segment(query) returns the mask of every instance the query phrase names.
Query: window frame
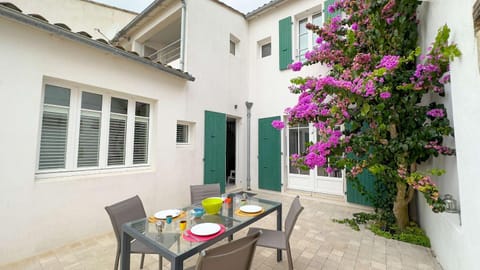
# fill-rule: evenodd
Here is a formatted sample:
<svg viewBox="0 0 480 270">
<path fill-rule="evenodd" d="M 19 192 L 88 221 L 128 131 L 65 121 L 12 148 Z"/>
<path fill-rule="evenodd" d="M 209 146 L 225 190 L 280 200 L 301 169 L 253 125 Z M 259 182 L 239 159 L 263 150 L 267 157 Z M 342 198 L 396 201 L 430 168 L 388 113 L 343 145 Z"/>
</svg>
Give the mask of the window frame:
<svg viewBox="0 0 480 270">
<path fill-rule="evenodd" d="M 194 129 L 194 124 L 193 122 L 185 121 L 177 121 L 176 126 L 176 132 L 178 131 L 178 127 L 179 125 L 186 126 L 187 128 L 187 137 L 186 135 L 187 142 L 178 142 L 176 139 L 176 146 L 179 147 L 187 147 L 193 145 L 193 141 L 194 135 L 193 137 Z"/>
<path fill-rule="evenodd" d="M 316 34 L 309 30 L 306 30 L 306 35 L 307 37 L 306 42 L 306 46 L 303 53 L 300 53 L 300 35 L 305 34 L 301 31 L 300 27 L 300 23 L 305 22 L 305 25 L 309 23 L 313 23 L 314 17 L 320 17 L 320 27 L 324 21 L 324 15 L 321 9 L 318 7 L 306 13 L 299 14 L 295 16 L 295 24 L 294 41 L 295 47 L 294 54 L 294 59 L 297 61 L 303 61 L 307 60 L 304 58 L 304 53 L 311 50 L 317 45 L 315 40 Z"/>
<path fill-rule="evenodd" d="M 45 79 L 42 84 L 42 93 L 40 102 L 39 127 L 37 141 L 37 155 L 35 171 L 36 178 L 40 179 L 63 176 L 90 174 L 97 174 L 100 172 L 115 172 L 113 171 L 150 167 L 152 158 L 152 119 L 154 102 L 148 99 L 113 91 L 109 91 L 102 89 L 77 83 L 69 82 L 58 79 Z M 65 168 L 59 169 L 45 169 L 43 170 L 39 168 L 42 131 L 43 115 L 45 108 L 44 100 L 46 85 L 51 85 L 70 89 L 70 104 L 68 114 L 67 138 L 65 160 Z M 98 162 L 98 166 L 78 167 L 78 160 L 80 133 L 80 126 L 82 111 L 82 92 L 102 95 L 102 106 L 100 122 L 100 134 L 98 154 L 99 158 Z M 125 165 L 108 165 L 108 152 L 109 130 L 111 111 L 111 98 L 119 98 L 128 100 L 128 104 L 125 140 Z M 142 164 L 134 164 L 133 158 L 135 123 L 135 108 L 136 102 L 145 103 L 149 105 L 147 153 L 147 162 Z"/>
</svg>

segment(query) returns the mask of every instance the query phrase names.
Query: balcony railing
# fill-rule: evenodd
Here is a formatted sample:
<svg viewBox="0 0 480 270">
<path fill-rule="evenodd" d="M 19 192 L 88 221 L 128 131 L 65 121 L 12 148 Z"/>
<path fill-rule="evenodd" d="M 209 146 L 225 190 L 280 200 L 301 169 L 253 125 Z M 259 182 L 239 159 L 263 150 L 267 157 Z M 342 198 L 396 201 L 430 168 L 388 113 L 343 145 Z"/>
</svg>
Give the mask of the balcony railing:
<svg viewBox="0 0 480 270">
<path fill-rule="evenodd" d="M 156 61 L 159 61 L 164 64 L 168 64 L 180 58 L 180 50 L 181 40 L 179 39 L 167 45 L 153 53 L 153 54 L 149 55 L 149 58 Z"/>
</svg>

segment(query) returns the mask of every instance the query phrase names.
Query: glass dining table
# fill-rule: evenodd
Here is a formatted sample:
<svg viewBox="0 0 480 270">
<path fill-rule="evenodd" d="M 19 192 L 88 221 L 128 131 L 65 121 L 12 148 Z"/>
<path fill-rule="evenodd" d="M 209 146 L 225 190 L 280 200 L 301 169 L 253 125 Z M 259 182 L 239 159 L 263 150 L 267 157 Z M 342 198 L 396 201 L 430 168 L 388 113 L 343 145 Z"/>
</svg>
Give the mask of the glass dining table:
<svg viewBox="0 0 480 270">
<path fill-rule="evenodd" d="M 183 269 L 184 260 L 211 246 L 217 242 L 228 237 L 229 239 L 233 238 L 234 233 L 265 217 L 271 213 L 276 212 L 276 230 L 282 230 L 282 203 L 256 197 L 250 197 L 242 200 L 240 196 L 228 196 L 232 199 L 230 203 L 223 203 L 222 208 L 217 214 L 213 215 L 206 214 L 198 218 L 193 217 L 190 210 L 201 205 L 196 204 L 183 208 L 183 215 L 173 220 L 171 224 L 166 224 L 161 233 L 157 229 L 155 223 L 151 223 L 148 218 L 144 218 L 122 224 L 121 258 L 121 269 L 126 270 L 130 269 L 130 250 L 132 241 L 139 241 L 153 250 L 164 258 L 170 261 L 172 270 L 179 270 Z M 224 232 L 217 236 L 206 241 L 192 241 L 186 240 L 183 236 L 184 231 L 180 229 L 179 223 L 182 219 L 187 221 L 187 230 L 198 224 L 205 223 L 215 223 L 224 226 Z M 243 214 L 238 210 L 244 205 L 255 205 L 264 208 L 259 214 Z M 282 261 L 282 254 L 280 248 L 277 251 L 277 261 Z"/>
</svg>

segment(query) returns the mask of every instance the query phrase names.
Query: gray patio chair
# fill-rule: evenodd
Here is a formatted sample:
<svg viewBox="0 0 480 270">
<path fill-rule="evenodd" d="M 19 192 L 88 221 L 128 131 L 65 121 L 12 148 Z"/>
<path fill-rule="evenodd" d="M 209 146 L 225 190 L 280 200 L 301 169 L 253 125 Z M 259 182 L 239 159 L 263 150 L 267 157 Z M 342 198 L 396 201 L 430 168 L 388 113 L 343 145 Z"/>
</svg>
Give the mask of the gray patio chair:
<svg viewBox="0 0 480 270">
<path fill-rule="evenodd" d="M 189 270 L 197 269 L 195 270 L 246 270 L 250 269 L 254 255 L 257 241 L 262 233 L 262 231 L 257 231 L 257 232 L 236 240 L 211 249 L 202 251 L 199 256 L 196 264 L 197 265 L 186 269 Z"/>
<path fill-rule="evenodd" d="M 258 246 L 286 250 L 288 259 L 289 269 L 292 270 L 293 268 L 293 264 L 290 247 L 289 240 L 295 224 L 297 220 L 299 215 L 304 208 L 300 203 L 299 196 L 296 196 L 291 205 L 285 221 L 285 231 L 270 230 L 262 228 L 256 228 L 254 227 L 250 228 L 247 234 L 251 234 L 256 232 L 260 230 L 263 232 L 260 238 L 257 243 Z"/>
<path fill-rule="evenodd" d="M 214 184 L 194 185 L 190 185 L 191 202 L 192 204 L 197 203 L 208 197 L 219 197 L 221 194 L 220 186 L 219 182 Z"/>
<path fill-rule="evenodd" d="M 117 242 L 117 246 L 115 263 L 114 270 L 118 269 L 119 262 L 122 232 L 121 226 L 125 223 L 131 221 L 147 217 L 141 200 L 138 195 L 130 198 L 105 207 L 105 211 L 106 210 L 110 218 L 113 227 Z M 146 246 L 136 240 L 131 243 L 131 253 L 142 254 L 141 257 L 140 269 L 143 269 L 144 260 L 145 254 L 158 254 Z M 162 269 L 162 258 L 163 257 L 159 256 L 159 269 Z"/>
</svg>

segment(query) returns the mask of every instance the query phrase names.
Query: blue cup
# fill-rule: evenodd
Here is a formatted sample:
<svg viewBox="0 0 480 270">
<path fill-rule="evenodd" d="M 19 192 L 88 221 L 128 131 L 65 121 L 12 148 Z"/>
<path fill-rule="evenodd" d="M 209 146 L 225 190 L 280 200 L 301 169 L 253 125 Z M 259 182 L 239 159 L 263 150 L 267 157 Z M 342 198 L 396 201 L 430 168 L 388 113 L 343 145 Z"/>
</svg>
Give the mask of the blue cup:
<svg viewBox="0 0 480 270">
<path fill-rule="evenodd" d="M 174 218 L 170 215 L 167 215 L 166 218 L 166 222 L 167 224 L 171 224 L 171 223 L 173 219 Z"/>
</svg>

